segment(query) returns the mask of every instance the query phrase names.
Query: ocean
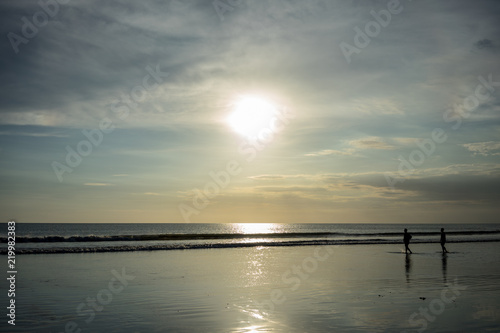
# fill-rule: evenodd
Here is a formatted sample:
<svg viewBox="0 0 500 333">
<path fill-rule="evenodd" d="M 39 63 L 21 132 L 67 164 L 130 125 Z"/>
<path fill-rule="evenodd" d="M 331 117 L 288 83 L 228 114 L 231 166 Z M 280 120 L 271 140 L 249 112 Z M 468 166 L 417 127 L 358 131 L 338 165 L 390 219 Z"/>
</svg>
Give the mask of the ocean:
<svg viewBox="0 0 500 333">
<path fill-rule="evenodd" d="M 162 224 L 140 223 L 135 224 L 113 223 L 16 223 L 16 254 L 22 254 L 107 252 L 169 250 L 216 248 L 233 248 L 266 246 L 352 245 L 387 244 L 402 244 L 402 233 L 406 227 L 412 236 L 412 243 L 438 243 L 440 238 L 440 229 L 444 226 L 448 243 L 496 242 L 500 241 L 500 224 L 447 224 L 443 225 L 431 224 L 278 224 L 256 223 L 232 224 L 196 224 L 174 223 Z M 6 235 L 1 238 L 1 243 L 7 243 Z M 5 254 L 7 248 L 2 248 L 0 253 Z M 4 224 L 4 231 L 8 226 Z"/>
<path fill-rule="evenodd" d="M 500 224 L 441 225 L 423 224 L 164 224 L 40 224 L 16 223 L 15 273 L 9 273 L 0 282 L 0 289 L 4 297 L 4 323 L 0 323 L 0 332 L 190 332 L 287 332 L 479 332 L 498 332 L 500 325 Z M 411 254 L 405 254 L 402 242 L 404 227 L 412 234 Z M 441 226 L 447 233 L 449 253 L 442 253 L 439 243 Z M 6 308 L 9 300 L 15 302 L 11 309 Z M 3 254 L 7 247 L 4 235 Z M 15 318 L 15 326 L 7 322 Z M 8 257 L 4 256 L 6 270 Z"/>
</svg>

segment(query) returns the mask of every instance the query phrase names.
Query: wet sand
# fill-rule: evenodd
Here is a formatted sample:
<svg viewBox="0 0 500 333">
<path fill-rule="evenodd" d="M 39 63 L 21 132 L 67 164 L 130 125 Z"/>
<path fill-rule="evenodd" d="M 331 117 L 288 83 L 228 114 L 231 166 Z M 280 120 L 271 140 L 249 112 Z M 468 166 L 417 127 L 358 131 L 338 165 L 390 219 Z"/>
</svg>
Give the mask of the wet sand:
<svg viewBox="0 0 500 333">
<path fill-rule="evenodd" d="M 79 332 L 157 332 L 409 332 L 426 331 L 430 332 L 497 331 L 500 327 L 500 243 L 451 243 L 446 246 L 452 253 L 441 255 L 439 244 L 417 244 L 409 246 L 415 254 L 405 256 L 402 245 L 319 246 L 190 250 L 120 253 L 30 255 L 19 256 L 16 301 L 16 326 L 14 330 L 6 322 L 0 326 L 0 332 Z"/>
</svg>

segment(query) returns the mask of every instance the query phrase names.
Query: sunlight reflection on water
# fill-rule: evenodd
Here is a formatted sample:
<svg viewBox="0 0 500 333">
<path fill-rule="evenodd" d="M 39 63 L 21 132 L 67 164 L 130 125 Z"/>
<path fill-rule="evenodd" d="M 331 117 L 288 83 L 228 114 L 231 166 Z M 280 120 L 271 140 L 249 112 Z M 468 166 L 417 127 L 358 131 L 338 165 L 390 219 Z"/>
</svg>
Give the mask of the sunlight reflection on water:
<svg viewBox="0 0 500 333">
<path fill-rule="evenodd" d="M 277 233 L 282 232 L 285 230 L 284 226 L 280 224 L 266 223 L 239 223 L 234 225 L 234 233 L 252 234 L 267 233 Z"/>
</svg>

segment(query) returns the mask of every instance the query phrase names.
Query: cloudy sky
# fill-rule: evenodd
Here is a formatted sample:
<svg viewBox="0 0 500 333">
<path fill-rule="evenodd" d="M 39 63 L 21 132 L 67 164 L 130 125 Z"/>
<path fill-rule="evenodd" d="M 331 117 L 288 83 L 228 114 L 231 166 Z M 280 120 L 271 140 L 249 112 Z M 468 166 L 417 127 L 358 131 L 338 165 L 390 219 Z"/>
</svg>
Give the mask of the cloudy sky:
<svg viewBox="0 0 500 333">
<path fill-rule="evenodd" d="M 311 0 L 121 1 L 41 1 L 4 0 L 0 4 L 1 21 L 0 100 L 0 212 L 2 221 L 14 218 L 20 222 L 433 222 L 497 222 L 500 211 L 500 4 L 497 0 L 397 1 L 360 0 L 344 1 Z M 228 117 L 242 108 L 253 117 L 239 122 L 240 127 L 259 119 L 262 108 L 273 110 L 255 139 L 243 135 L 228 123 Z"/>
</svg>

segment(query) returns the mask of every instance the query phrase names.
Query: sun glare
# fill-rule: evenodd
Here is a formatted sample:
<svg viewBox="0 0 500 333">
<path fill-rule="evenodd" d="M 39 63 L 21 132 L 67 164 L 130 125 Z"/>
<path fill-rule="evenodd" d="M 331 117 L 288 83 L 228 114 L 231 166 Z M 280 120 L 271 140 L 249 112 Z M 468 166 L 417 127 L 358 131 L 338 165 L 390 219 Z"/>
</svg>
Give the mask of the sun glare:
<svg viewBox="0 0 500 333">
<path fill-rule="evenodd" d="M 271 127 L 273 118 L 276 117 L 276 107 L 270 102 L 262 98 L 255 96 L 246 96 L 239 99 L 236 103 L 233 111 L 227 119 L 227 122 L 234 131 L 248 138 L 256 138 L 262 130 Z"/>
<path fill-rule="evenodd" d="M 277 231 L 280 228 L 276 225 L 271 223 L 240 223 L 236 225 L 239 232 L 246 234 L 250 234 L 269 233 Z"/>
</svg>

